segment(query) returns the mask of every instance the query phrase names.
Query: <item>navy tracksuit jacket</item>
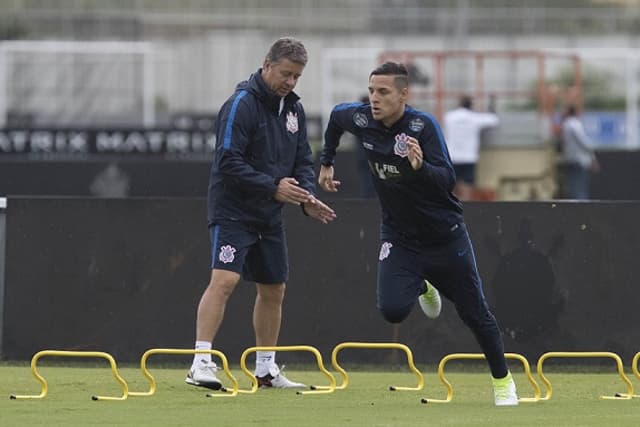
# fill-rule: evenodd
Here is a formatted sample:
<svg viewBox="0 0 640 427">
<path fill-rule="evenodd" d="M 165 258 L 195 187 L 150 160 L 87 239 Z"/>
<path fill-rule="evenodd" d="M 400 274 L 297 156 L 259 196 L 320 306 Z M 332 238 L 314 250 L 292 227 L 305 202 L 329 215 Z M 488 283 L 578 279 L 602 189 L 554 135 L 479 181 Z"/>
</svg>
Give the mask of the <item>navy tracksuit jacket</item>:
<svg viewBox="0 0 640 427">
<path fill-rule="evenodd" d="M 208 196 L 208 225 L 225 220 L 238 221 L 257 227 L 268 226 L 281 223 L 283 203 L 273 199 L 279 180 L 284 177 L 295 177 L 302 188 L 314 193 L 315 181 L 312 155 L 307 136 L 304 110 L 298 96 L 292 92 L 285 97 L 283 111 L 279 113 L 281 98 L 267 88 L 258 70 L 249 79 L 238 84 L 235 92 L 221 107 L 215 124 L 216 142 L 215 156 L 211 169 Z"/>
</svg>

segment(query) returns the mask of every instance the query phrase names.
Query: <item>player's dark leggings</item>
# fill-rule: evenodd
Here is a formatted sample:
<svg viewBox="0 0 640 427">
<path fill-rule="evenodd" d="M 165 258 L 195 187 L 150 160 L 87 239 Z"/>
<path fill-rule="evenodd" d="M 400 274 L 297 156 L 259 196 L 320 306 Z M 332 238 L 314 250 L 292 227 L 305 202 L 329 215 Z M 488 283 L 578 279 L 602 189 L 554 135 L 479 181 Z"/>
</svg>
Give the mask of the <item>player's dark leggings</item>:
<svg viewBox="0 0 640 427">
<path fill-rule="evenodd" d="M 393 323 L 401 322 L 408 316 L 416 303 L 418 296 L 425 291 L 424 278 L 435 286 L 441 294 L 455 305 L 458 315 L 464 323 L 473 333 L 487 359 L 493 378 L 503 378 L 507 373 L 502 336 L 495 318 L 489 309 L 483 294 L 481 280 L 476 266 L 474 251 L 466 229 L 463 225 L 454 232 L 454 239 L 448 242 L 439 244 L 424 244 L 405 239 L 383 226 L 377 284 L 377 305 L 386 320 Z"/>
</svg>

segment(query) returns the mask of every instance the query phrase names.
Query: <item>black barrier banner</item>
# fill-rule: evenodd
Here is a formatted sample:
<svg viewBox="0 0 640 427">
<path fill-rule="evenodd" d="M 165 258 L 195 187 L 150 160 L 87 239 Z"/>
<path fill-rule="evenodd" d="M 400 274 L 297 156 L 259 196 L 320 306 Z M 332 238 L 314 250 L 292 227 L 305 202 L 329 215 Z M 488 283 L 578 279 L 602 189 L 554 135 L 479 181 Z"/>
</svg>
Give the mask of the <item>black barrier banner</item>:
<svg viewBox="0 0 640 427">
<path fill-rule="evenodd" d="M 11 156 L 25 156 L 32 160 L 54 160 L 58 159 L 71 160 L 84 160 L 87 156 L 100 155 L 123 155 L 158 156 L 168 158 L 201 157 L 209 160 L 215 148 L 215 134 L 211 131 L 171 129 L 1 129 L 0 134 L 0 157 Z"/>
<path fill-rule="evenodd" d="M 17 198 L 7 200 L 4 326 L 2 341 L 3 357 L 12 360 L 28 360 L 36 352 L 49 347 L 73 350 L 108 350 L 119 361 L 135 363 L 148 348 L 167 347 L 190 348 L 193 344 L 197 306 L 210 274 L 211 247 L 206 227 L 206 198 L 160 199 Z M 482 203 L 467 203 L 466 216 L 486 296 L 504 335 L 505 351 L 523 354 L 531 363 L 547 351 L 608 351 L 618 353 L 627 367 L 639 348 L 640 338 L 637 278 L 640 274 L 637 252 L 640 230 L 636 225 L 640 210 L 640 202 L 614 202 Z M 377 201 L 350 200 L 331 203 L 341 219 L 328 226 L 309 219 L 291 205 L 284 209 L 291 268 L 279 342 L 314 345 L 325 355 L 343 341 L 401 342 L 411 348 L 417 363 L 436 363 L 448 353 L 480 353 L 480 347 L 450 301 L 444 300 L 441 317 L 429 322 L 417 307 L 402 324 L 387 324 L 376 307 L 376 278 L 379 247 L 379 221 Z M 225 322 L 216 337 L 216 344 L 230 359 L 238 360 L 245 349 L 255 343 L 251 319 L 256 287 L 244 281 L 237 287 L 225 310 Z M 355 363 L 397 363 L 397 352 L 353 352 L 349 359 Z M 308 355 L 289 354 L 287 361 L 305 363 Z"/>
<path fill-rule="evenodd" d="M 13 157 L 25 157 L 31 160 L 85 160 L 88 156 L 119 155 L 139 155 L 143 157 L 161 157 L 170 159 L 199 158 L 209 160 L 215 149 L 215 134 L 211 129 L 216 116 L 207 116 L 198 120 L 192 119 L 186 122 L 184 118 L 174 121 L 174 127 L 164 128 L 92 129 L 52 128 L 26 128 L 12 127 L 0 129 L 0 158 Z M 320 140 L 322 131 L 320 117 L 307 117 L 307 129 L 310 140 Z"/>
</svg>

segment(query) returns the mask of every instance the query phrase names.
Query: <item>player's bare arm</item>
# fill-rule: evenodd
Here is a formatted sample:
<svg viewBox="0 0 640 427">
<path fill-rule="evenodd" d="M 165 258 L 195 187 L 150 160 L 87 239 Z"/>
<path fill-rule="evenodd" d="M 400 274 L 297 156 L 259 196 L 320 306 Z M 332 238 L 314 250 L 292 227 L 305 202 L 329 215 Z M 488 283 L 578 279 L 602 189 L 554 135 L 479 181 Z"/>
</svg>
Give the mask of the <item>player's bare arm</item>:
<svg viewBox="0 0 640 427">
<path fill-rule="evenodd" d="M 423 160 L 423 153 L 421 148 L 417 140 L 412 137 L 408 137 L 407 143 L 408 147 L 408 159 L 411 165 L 414 170 L 418 170 L 422 166 Z"/>
<path fill-rule="evenodd" d="M 284 177 L 279 182 L 274 198 L 279 201 L 285 203 L 289 203 L 297 205 L 308 202 L 312 196 L 308 191 L 298 186 L 299 182 L 295 178 L 289 177 Z"/>
<path fill-rule="evenodd" d="M 326 191 L 331 192 L 337 192 L 341 182 L 333 179 L 334 177 L 334 170 L 333 166 L 328 166 L 322 165 L 320 169 L 318 180 L 319 185 Z"/>
</svg>

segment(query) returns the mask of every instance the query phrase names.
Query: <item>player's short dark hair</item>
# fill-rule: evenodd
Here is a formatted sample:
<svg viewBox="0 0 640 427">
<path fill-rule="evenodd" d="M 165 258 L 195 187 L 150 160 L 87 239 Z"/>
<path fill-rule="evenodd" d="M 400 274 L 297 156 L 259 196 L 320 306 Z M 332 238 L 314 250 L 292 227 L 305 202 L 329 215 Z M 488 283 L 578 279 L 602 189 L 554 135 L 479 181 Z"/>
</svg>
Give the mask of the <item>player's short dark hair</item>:
<svg viewBox="0 0 640 427">
<path fill-rule="evenodd" d="M 290 37 L 282 37 L 275 41 L 270 48 L 265 58 L 267 60 L 272 63 L 278 63 L 284 59 L 288 59 L 292 62 L 303 65 L 307 65 L 308 57 L 307 52 L 304 46 L 300 40 Z"/>
<path fill-rule="evenodd" d="M 395 86 L 399 89 L 403 89 L 409 87 L 409 78 L 407 69 L 404 64 L 400 63 L 390 62 L 385 62 L 376 68 L 371 72 L 369 77 L 376 75 L 389 75 L 394 76 L 394 82 Z"/>
<path fill-rule="evenodd" d="M 467 109 L 472 109 L 473 105 L 473 101 L 470 95 L 465 95 L 461 97 L 460 102 L 460 106 Z"/>
</svg>

